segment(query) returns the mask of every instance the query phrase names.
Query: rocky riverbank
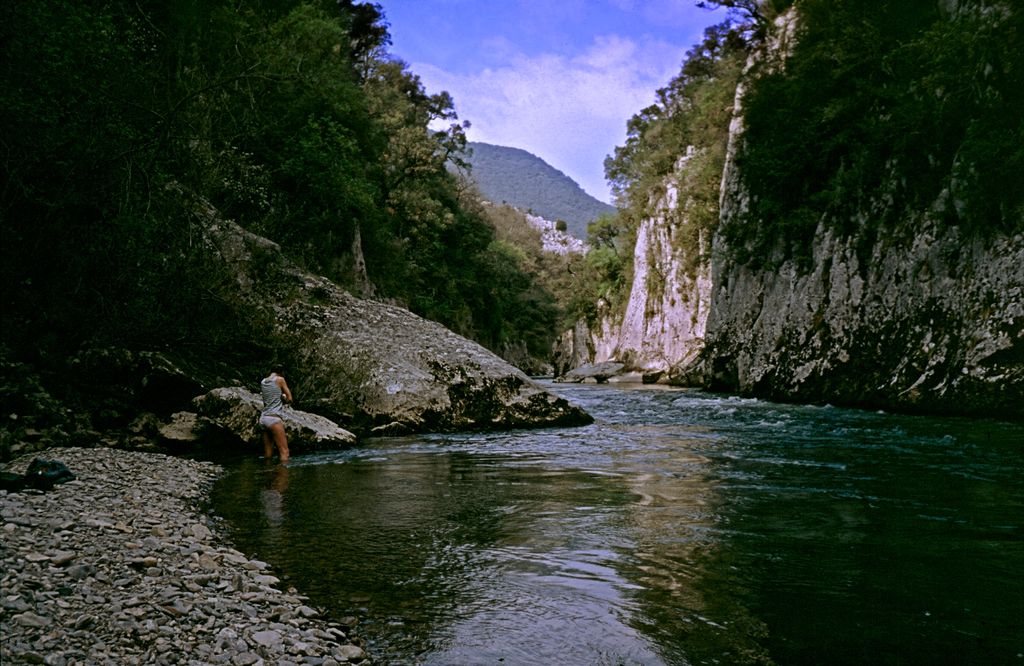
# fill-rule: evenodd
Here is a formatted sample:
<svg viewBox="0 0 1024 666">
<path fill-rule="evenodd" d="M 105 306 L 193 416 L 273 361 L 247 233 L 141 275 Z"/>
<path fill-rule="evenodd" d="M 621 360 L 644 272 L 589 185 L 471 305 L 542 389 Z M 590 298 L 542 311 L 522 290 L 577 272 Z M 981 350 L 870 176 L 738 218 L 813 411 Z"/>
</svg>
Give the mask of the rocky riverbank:
<svg viewBox="0 0 1024 666">
<path fill-rule="evenodd" d="M 85 665 L 90 664 L 308 664 L 312 666 L 370 662 L 351 630 L 356 621 L 329 622 L 293 590 L 284 591 L 265 563 L 250 559 L 230 546 L 220 524 L 202 511 L 209 490 L 221 469 L 213 464 L 154 454 L 118 450 L 69 448 L 43 451 L 37 457 L 61 461 L 78 477 L 47 492 L 0 493 L 0 564 L 0 663 L 11 664 Z M 24 472 L 32 457 L 21 457 L 6 467 L 7 471 Z"/>
</svg>

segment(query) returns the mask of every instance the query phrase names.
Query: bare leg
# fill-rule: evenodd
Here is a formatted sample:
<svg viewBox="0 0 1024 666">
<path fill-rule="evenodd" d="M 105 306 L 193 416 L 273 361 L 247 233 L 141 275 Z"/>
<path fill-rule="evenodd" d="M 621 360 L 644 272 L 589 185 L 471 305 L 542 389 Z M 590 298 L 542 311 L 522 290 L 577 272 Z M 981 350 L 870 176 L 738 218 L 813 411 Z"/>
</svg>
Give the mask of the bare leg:
<svg viewBox="0 0 1024 666">
<path fill-rule="evenodd" d="M 272 435 L 269 429 L 264 428 L 262 434 L 262 438 L 264 449 L 264 457 L 269 460 L 272 456 L 273 452 L 272 443 Z"/>
<path fill-rule="evenodd" d="M 284 424 L 279 422 L 272 425 L 270 429 L 277 447 L 281 464 L 289 461 L 290 455 Z"/>
</svg>

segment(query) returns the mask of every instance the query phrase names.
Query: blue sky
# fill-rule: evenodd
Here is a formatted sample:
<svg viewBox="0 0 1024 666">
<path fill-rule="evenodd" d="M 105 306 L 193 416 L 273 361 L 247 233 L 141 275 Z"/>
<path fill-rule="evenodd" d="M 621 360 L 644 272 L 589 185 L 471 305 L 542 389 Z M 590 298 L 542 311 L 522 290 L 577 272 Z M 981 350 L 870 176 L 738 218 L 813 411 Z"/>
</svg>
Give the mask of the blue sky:
<svg viewBox="0 0 1024 666">
<path fill-rule="evenodd" d="M 577 181 L 586 191 L 603 201 L 611 201 L 603 173 L 603 159 L 624 142 L 627 119 L 654 101 L 655 92 L 679 72 L 686 51 L 701 40 L 704 28 L 727 18 L 724 10 L 709 11 L 696 7 L 695 0 L 377 0 L 384 10 L 392 38 L 391 54 L 407 62 L 431 94 L 445 90 L 452 94 L 459 117 L 472 123 L 469 139 L 530 150 Z"/>
</svg>

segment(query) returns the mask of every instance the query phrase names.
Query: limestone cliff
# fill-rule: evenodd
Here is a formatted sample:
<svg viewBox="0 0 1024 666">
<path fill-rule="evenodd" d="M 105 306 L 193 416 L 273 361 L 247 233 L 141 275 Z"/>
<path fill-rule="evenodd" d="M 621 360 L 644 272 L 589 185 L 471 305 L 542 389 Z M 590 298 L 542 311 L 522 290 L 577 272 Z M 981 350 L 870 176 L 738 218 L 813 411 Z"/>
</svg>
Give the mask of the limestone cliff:
<svg viewBox="0 0 1024 666">
<path fill-rule="evenodd" d="M 680 200 L 681 180 L 693 155 L 692 150 L 676 162 L 675 171 L 653 203 L 652 214 L 640 222 L 633 258 L 633 280 L 628 300 L 622 314 L 613 312 L 605 302 L 598 306 L 599 319 L 593 329 L 582 320 L 559 341 L 559 374 L 584 364 L 622 361 L 632 370 L 663 373 L 679 366 L 694 362 L 703 344 L 710 292 L 709 265 L 688 261 L 677 238 L 690 223 L 685 199 Z"/>
<path fill-rule="evenodd" d="M 694 361 L 702 346 L 708 312 L 710 281 L 707 265 L 688 261 L 677 237 L 690 222 L 685 197 L 681 201 L 679 179 L 686 170 L 693 150 L 676 162 L 675 175 L 666 182 L 665 193 L 654 208 L 655 213 L 641 222 L 634 252 L 634 269 L 632 286 L 613 354 L 632 363 L 636 369 L 665 371 Z"/>
</svg>

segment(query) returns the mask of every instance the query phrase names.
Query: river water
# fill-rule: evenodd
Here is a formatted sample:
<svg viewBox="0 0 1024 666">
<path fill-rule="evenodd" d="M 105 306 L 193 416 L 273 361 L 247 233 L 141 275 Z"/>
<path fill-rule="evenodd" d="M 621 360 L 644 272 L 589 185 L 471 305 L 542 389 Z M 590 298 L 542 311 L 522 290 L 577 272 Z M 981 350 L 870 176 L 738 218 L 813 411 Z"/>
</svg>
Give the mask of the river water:
<svg viewBox="0 0 1024 666">
<path fill-rule="evenodd" d="M 952 418 L 912 417 L 829 407 L 795 406 L 660 387 L 550 385 L 551 389 L 586 408 L 597 421 L 585 428 L 374 439 L 346 452 L 295 457 L 287 468 L 250 460 L 236 461 L 214 491 L 214 509 L 228 520 L 238 547 L 273 564 L 277 574 L 335 617 L 357 616 L 372 655 L 383 664 L 623 665 L 702 664 L 1024 664 L 1024 424 Z"/>
</svg>

